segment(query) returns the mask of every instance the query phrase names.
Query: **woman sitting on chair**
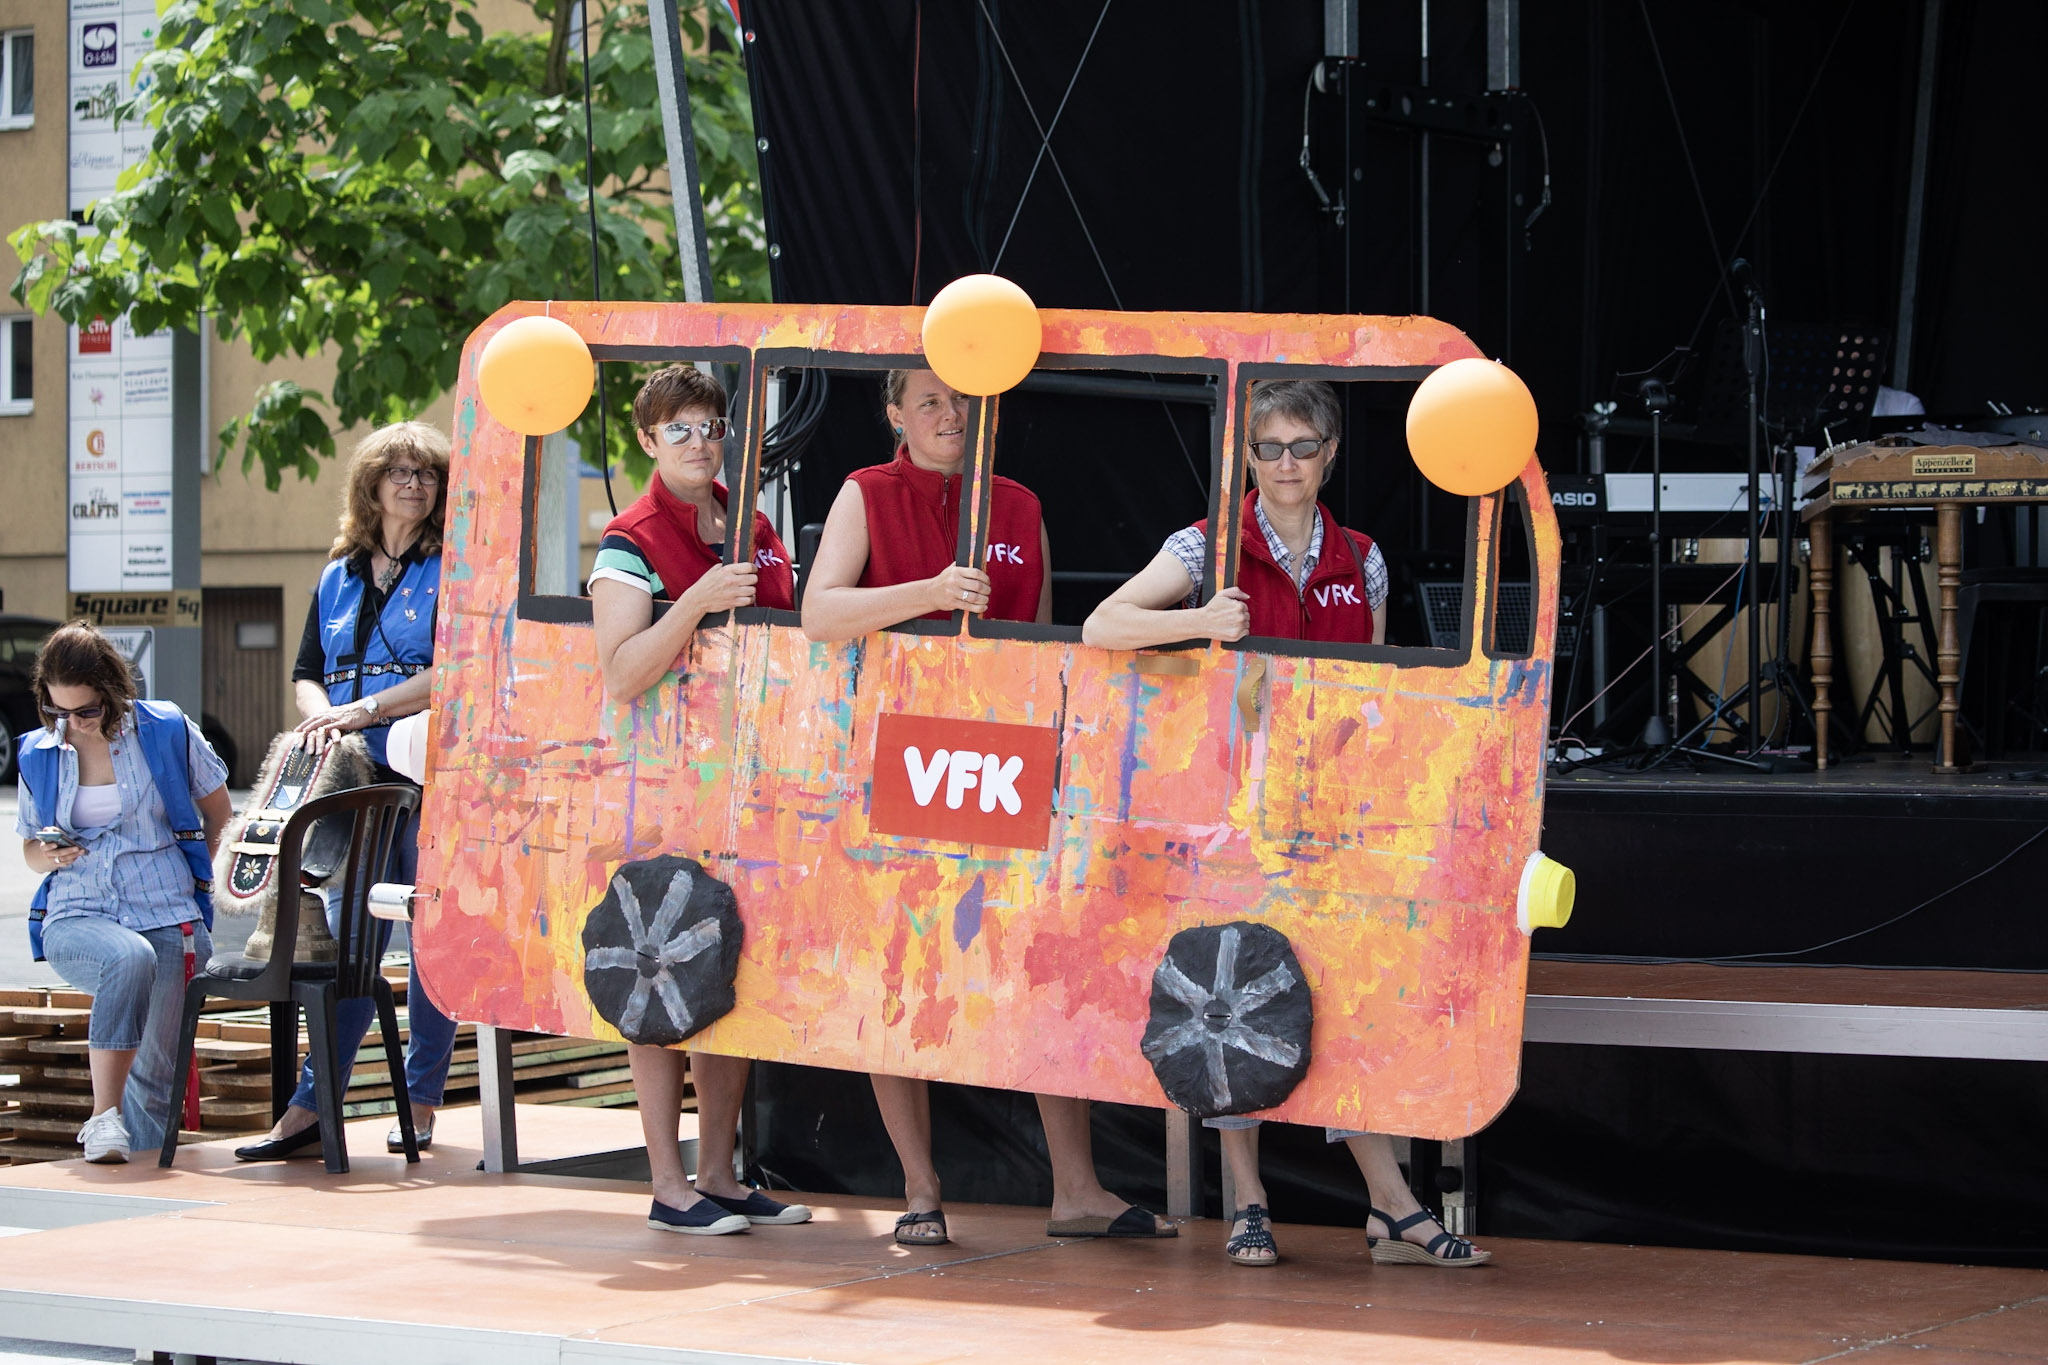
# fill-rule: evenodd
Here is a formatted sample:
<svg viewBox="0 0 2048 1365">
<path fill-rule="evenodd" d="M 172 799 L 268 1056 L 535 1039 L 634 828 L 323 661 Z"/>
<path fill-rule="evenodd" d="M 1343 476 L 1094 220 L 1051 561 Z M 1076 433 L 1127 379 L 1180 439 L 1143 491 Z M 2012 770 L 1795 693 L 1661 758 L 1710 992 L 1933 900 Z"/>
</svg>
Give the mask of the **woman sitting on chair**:
<svg viewBox="0 0 2048 1365">
<path fill-rule="evenodd" d="M 46 875 L 31 913 L 32 931 L 40 920 L 39 952 L 72 986 L 93 996 L 87 1051 L 93 1096 L 92 1114 L 78 1134 L 87 1161 L 125 1163 L 133 1147 L 159 1147 L 184 1095 L 175 1055 L 189 957 L 202 962 L 211 955 L 210 908 L 197 883 L 211 881 L 211 856 L 231 813 L 224 765 L 193 723 L 170 703 L 138 701 L 130 668 L 112 642 L 87 623 L 76 622 L 54 631 L 38 656 L 31 686 L 47 724 L 19 739 L 17 828 L 30 869 Z"/>
<path fill-rule="evenodd" d="M 342 522 L 309 612 L 293 675 L 300 742 L 318 751 L 347 733 L 362 733 L 381 784 L 409 781 L 386 763 L 390 722 L 425 709 L 429 697 L 449 451 L 447 438 L 425 422 L 401 422 L 375 430 L 359 444 L 349 465 Z M 435 1112 L 442 1102 L 457 1027 L 427 996 L 415 956 L 409 972 L 405 1089 L 420 1150 L 431 1145 Z M 287 1109 L 263 1140 L 235 1149 L 238 1160 L 251 1161 L 319 1154 L 320 1136 L 310 1056 Z M 343 1000 L 335 1013 L 342 1085 L 376 1011 L 372 998 Z M 410 884 L 416 879 L 418 823 L 416 812 L 396 836 L 386 880 Z M 387 1151 L 404 1151 L 402 1131 L 395 1123 L 387 1135 Z M 378 952 L 389 939 L 390 924 L 380 920 Z"/>
<path fill-rule="evenodd" d="M 1251 635 L 1330 642 L 1383 643 L 1387 572 L 1382 554 L 1368 536 L 1341 528 L 1318 494 L 1335 466 L 1342 411 L 1331 385 L 1314 380 L 1261 383 L 1252 391 L 1246 423 L 1253 489 L 1245 495 L 1237 586 L 1220 590 L 1206 605 L 1198 601 L 1208 549 L 1206 522 L 1175 532 L 1148 566 L 1096 608 L 1082 628 L 1085 643 L 1110 649 L 1143 649 L 1198 637 L 1232 641 Z M 1328 1128 L 1328 1142 L 1346 1142 L 1368 1185 L 1371 1207 L 1367 1228 L 1374 1261 L 1462 1268 L 1483 1264 L 1491 1254 L 1440 1228 L 1406 1185 L 1387 1135 Z M 1266 1266 L 1278 1261 L 1258 1165 L 1258 1119 L 1227 1116 L 1204 1121 L 1220 1131 L 1221 1147 L 1243 1206 L 1235 1211 L 1225 1254 L 1239 1265 Z"/>
</svg>

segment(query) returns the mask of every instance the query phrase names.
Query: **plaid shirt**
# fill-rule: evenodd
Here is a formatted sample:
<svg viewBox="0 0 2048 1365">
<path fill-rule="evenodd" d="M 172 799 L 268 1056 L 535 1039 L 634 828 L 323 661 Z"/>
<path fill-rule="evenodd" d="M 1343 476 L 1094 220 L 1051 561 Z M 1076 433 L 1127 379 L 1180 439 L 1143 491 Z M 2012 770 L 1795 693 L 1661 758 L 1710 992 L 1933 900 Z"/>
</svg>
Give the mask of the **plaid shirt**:
<svg viewBox="0 0 2048 1365">
<path fill-rule="evenodd" d="M 193 878 L 155 785 L 132 711 L 109 745 L 122 816 L 108 825 L 79 829 L 70 822 L 78 785 L 78 755 L 67 745 L 59 756 L 58 792 L 30 794 L 25 780 L 18 782 L 17 833 L 26 840 L 46 824 L 60 825 L 76 834 L 87 852 L 77 863 L 56 873 L 50 884 L 46 924 L 72 915 L 100 914 L 138 932 L 177 925 L 200 918 L 193 896 Z M 191 795 L 195 801 L 223 787 L 228 770 L 187 716 L 187 750 Z M 35 742 L 40 749 L 57 746 L 57 737 L 46 728 Z"/>
<path fill-rule="evenodd" d="M 1315 518 L 1309 545 L 1297 561 L 1268 517 L 1262 499 L 1255 504 L 1256 521 L 1276 564 L 1289 575 L 1299 594 L 1320 563 L 1324 534 L 1321 515 Z M 1169 536 L 1162 548 L 1175 556 L 1187 573 L 1193 589 L 1181 604 L 1189 609 L 1200 605 L 1199 595 L 1207 560 L 1206 534 L 1200 527 L 1187 527 Z M 1384 559 L 1376 542 L 1365 558 L 1363 568 L 1368 601 L 1375 614 L 1381 610 L 1388 595 L 1389 577 Z"/>
</svg>

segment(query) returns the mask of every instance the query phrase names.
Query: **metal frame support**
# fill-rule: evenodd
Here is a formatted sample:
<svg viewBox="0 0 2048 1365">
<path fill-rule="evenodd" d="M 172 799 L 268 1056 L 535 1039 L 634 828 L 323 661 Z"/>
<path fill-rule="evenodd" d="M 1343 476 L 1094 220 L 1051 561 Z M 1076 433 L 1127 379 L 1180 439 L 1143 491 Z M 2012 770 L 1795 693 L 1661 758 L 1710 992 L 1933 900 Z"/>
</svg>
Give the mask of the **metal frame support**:
<svg viewBox="0 0 2048 1365">
<path fill-rule="evenodd" d="M 1324 0 L 1325 55 L 1331 57 L 1358 58 L 1360 49 L 1359 36 L 1359 0 Z"/>
<path fill-rule="evenodd" d="M 1199 1167 L 1201 1126 L 1199 1119 L 1177 1108 L 1164 1110 L 1166 1157 L 1166 1189 L 1167 1217 L 1183 1218 L 1196 1216 L 1200 1188 Z"/>
<path fill-rule="evenodd" d="M 648 6 L 676 226 L 676 237 L 684 264 L 683 283 L 687 302 L 712 302 L 713 290 L 704 213 L 699 187 L 701 182 L 691 118 L 684 56 L 676 0 L 649 0 Z"/>
<path fill-rule="evenodd" d="M 1902 390 L 1908 389 L 1924 225 L 1926 189 L 1937 66 L 1941 0 L 1925 0 L 1901 270 L 1897 324 L 1894 333 L 1893 363 L 1890 386 Z"/>
<path fill-rule="evenodd" d="M 1472 1161 L 1474 1138 L 1444 1140 L 1440 1145 L 1437 1182 L 1442 1194 L 1442 1225 L 1446 1231 L 1462 1236 L 1470 1236 L 1476 1232 L 1477 1192 Z"/>
<path fill-rule="evenodd" d="M 1520 88 L 1520 0 L 1486 0 L 1487 90 L 1496 92 Z"/>
<path fill-rule="evenodd" d="M 483 1118 L 484 1170 L 493 1173 L 517 1172 L 519 1166 L 512 1046 L 516 1034 L 501 1027 L 480 1024 L 477 1028 L 480 1100 Z"/>
</svg>

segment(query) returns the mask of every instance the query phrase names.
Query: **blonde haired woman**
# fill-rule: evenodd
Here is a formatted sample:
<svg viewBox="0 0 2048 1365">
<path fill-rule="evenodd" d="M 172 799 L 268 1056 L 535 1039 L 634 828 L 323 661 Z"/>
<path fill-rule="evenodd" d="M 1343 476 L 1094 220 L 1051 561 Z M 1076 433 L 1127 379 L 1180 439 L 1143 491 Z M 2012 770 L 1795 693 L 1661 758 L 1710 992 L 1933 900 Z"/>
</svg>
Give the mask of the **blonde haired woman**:
<svg viewBox="0 0 2048 1365">
<path fill-rule="evenodd" d="M 360 732 L 376 763 L 379 782 L 407 781 L 386 763 L 390 722 L 424 709 L 428 702 L 450 446 L 446 436 L 425 422 L 400 422 L 375 430 L 358 445 L 349 464 L 340 527 L 309 611 L 293 676 L 301 743 L 320 751 L 346 733 Z M 456 1028 L 422 990 L 416 961 L 409 976 L 406 1085 L 421 1149 L 431 1142 L 434 1112 L 441 1105 Z M 318 1156 L 320 1137 L 310 1061 L 284 1114 L 265 1138 L 235 1151 L 241 1160 L 279 1159 L 301 1152 Z M 335 1015 L 344 1076 L 375 1011 L 365 998 L 341 1002 Z M 411 883 L 417 862 L 417 820 L 400 832 L 388 880 Z M 386 1147 L 403 1151 L 399 1130 L 394 1125 Z"/>
</svg>

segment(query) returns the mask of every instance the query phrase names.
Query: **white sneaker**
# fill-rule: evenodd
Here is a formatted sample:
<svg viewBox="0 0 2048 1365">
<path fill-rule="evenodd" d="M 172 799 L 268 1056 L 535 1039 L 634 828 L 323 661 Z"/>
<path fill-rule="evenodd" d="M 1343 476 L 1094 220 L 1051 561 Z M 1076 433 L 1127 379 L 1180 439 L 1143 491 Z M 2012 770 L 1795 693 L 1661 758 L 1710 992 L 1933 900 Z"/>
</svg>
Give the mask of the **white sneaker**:
<svg viewBox="0 0 2048 1365">
<path fill-rule="evenodd" d="M 84 1146 L 84 1159 L 91 1163 L 108 1164 L 127 1163 L 131 1149 L 129 1134 L 118 1108 L 111 1108 L 90 1118 L 77 1134 L 77 1140 Z"/>
</svg>

